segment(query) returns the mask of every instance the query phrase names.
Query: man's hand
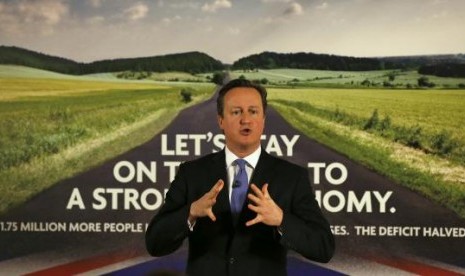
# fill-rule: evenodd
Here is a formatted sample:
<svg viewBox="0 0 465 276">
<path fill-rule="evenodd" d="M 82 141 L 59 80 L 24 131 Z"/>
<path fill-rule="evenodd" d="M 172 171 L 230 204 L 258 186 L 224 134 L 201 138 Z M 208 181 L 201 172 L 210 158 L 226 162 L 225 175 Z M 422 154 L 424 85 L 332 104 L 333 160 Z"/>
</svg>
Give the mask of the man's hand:
<svg viewBox="0 0 465 276">
<path fill-rule="evenodd" d="M 267 225 L 272 226 L 277 226 L 281 225 L 283 217 L 283 212 L 281 208 L 276 204 L 270 196 L 268 192 L 268 184 L 264 184 L 261 191 L 255 184 L 251 184 L 251 189 L 253 193 L 249 193 L 248 198 L 255 204 L 248 204 L 248 208 L 253 211 L 257 213 L 257 215 L 254 219 L 250 220 L 246 223 L 246 226 L 250 226 L 261 222 Z"/>
<path fill-rule="evenodd" d="M 205 194 L 199 199 L 191 204 L 190 209 L 189 217 L 188 219 L 191 224 L 198 218 L 208 216 L 212 221 L 216 221 L 216 218 L 212 211 L 212 207 L 216 202 L 216 198 L 221 190 L 222 190 L 224 186 L 224 182 L 220 178 L 210 191 Z"/>
</svg>

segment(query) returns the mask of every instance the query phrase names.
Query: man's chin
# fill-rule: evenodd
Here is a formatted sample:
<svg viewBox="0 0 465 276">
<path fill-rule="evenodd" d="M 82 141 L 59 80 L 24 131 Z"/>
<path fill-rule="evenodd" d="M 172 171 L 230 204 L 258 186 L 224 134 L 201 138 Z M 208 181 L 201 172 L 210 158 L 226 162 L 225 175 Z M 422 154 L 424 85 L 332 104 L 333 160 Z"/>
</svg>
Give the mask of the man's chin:
<svg viewBox="0 0 465 276">
<path fill-rule="evenodd" d="M 245 141 L 238 145 L 242 149 L 256 149 L 259 145 L 260 144 L 252 141 Z"/>
</svg>

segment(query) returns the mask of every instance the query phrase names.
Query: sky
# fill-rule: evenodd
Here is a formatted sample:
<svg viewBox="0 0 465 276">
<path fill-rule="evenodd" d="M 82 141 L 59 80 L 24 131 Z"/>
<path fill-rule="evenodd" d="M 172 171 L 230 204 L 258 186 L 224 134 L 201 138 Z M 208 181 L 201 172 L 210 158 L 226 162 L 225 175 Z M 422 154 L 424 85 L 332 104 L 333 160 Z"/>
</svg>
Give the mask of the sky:
<svg viewBox="0 0 465 276">
<path fill-rule="evenodd" d="M 242 57 L 267 51 L 283 53 L 308 52 L 361 57 L 465 53 L 465 1 L 461 0 L 138 0 L 0 0 L 0 45 L 21 47 L 51 55 L 72 59 L 81 62 L 88 62 L 106 59 L 152 56 L 193 51 L 201 51 L 225 63 L 231 63 Z"/>
</svg>

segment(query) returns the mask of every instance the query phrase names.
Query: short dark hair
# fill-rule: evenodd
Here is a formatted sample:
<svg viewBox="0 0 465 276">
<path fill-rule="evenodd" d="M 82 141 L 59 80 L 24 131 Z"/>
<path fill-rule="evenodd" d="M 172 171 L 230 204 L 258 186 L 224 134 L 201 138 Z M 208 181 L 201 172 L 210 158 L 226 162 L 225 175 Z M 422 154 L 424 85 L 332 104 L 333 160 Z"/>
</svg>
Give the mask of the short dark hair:
<svg viewBox="0 0 465 276">
<path fill-rule="evenodd" d="M 260 95 L 262 103 L 264 114 L 266 113 L 267 103 L 267 93 L 266 89 L 262 86 L 258 84 L 252 82 L 246 79 L 233 79 L 226 84 L 219 90 L 217 100 L 217 112 L 219 116 L 223 117 L 224 113 L 224 98 L 227 92 L 235 88 L 241 87 L 246 88 L 252 88 L 256 90 Z"/>
</svg>

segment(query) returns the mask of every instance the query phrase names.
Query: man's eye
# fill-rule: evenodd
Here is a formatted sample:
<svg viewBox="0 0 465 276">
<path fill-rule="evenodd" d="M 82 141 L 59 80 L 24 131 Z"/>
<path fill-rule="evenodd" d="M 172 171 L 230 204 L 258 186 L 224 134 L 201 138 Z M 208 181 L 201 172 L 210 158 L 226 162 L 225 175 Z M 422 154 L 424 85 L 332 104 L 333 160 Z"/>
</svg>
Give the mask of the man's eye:
<svg viewBox="0 0 465 276">
<path fill-rule="evenodd" d="M 240 113 L 240 111 L 238 110 L 232 111 L 232 114 L 235 115 L 239 115 Z"/>
</svg>

